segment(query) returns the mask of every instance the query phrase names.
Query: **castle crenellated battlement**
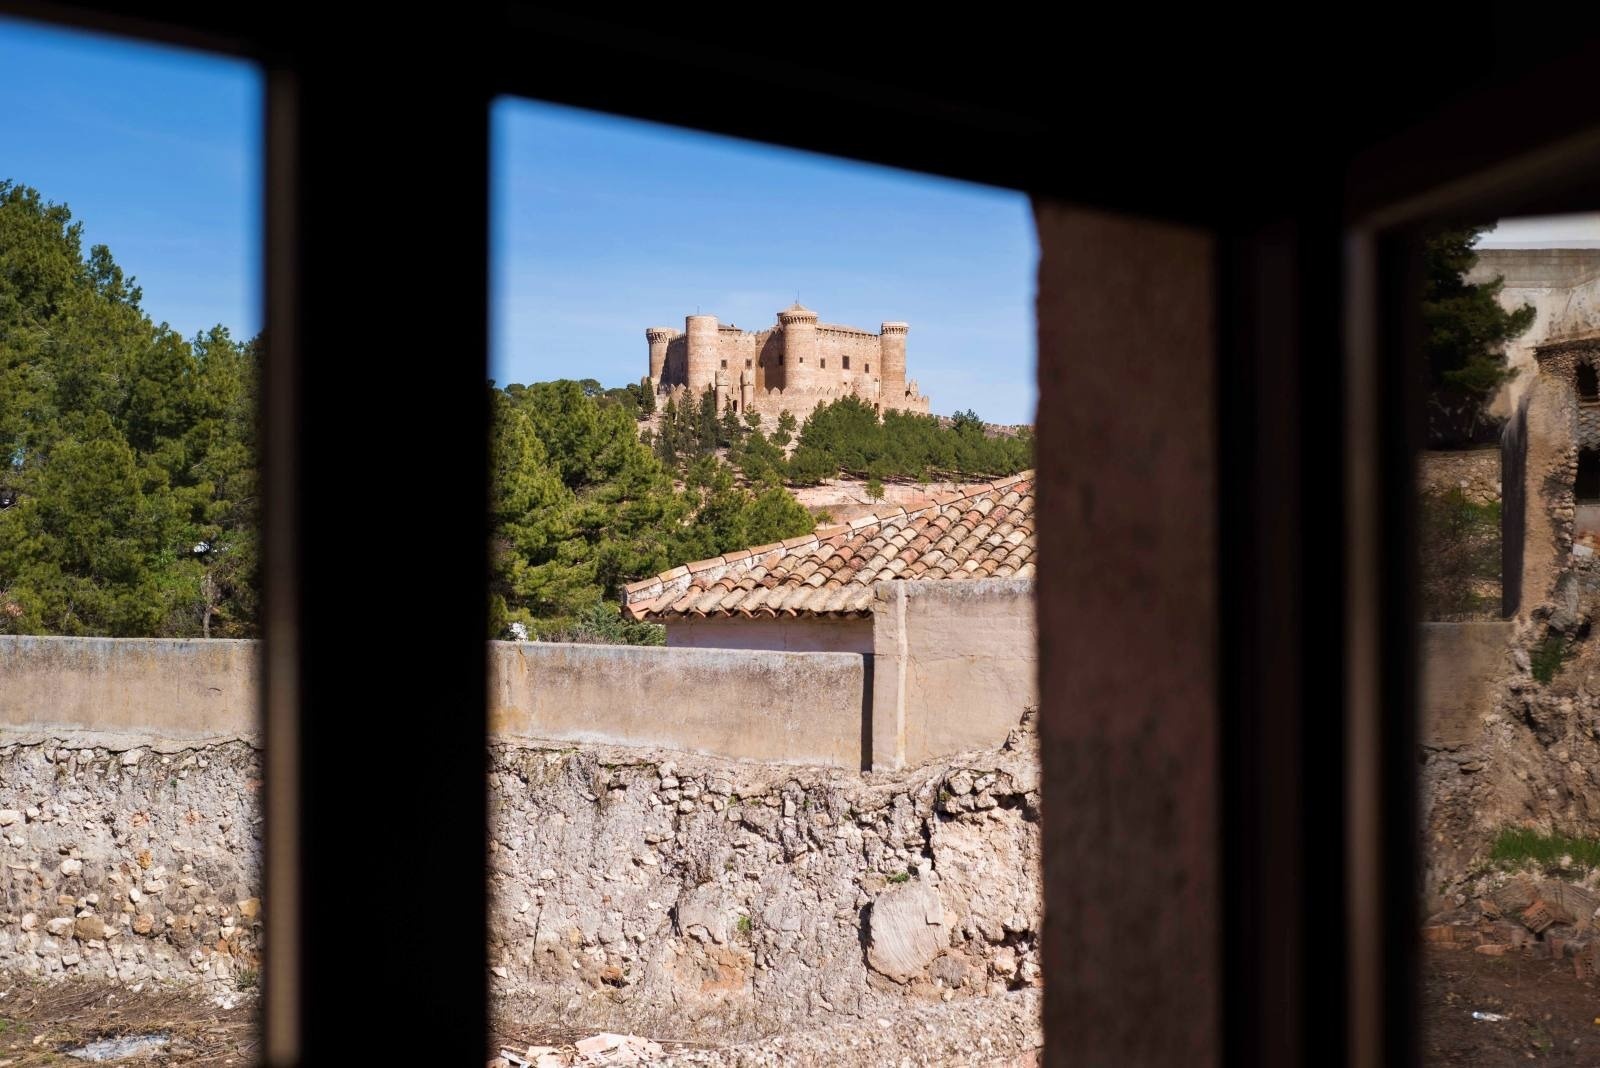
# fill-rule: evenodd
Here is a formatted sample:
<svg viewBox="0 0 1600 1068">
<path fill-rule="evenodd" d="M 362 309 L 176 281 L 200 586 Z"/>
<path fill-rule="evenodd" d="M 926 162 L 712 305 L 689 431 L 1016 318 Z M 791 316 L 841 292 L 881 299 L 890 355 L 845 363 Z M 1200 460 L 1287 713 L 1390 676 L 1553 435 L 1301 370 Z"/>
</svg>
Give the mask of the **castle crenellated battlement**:
<svg viewBox="0 0 1600 1068">
<path fill-rule="evenodd" d="M 786 411 L 803 420 L 814 408 L 846 396 L 857 396 L 879 410 L 929 412 L 929 401 L 906 376 L 905 346 L 909 325 L 899 321 L 884 322 L 879 333 L 845 325 L 818 322 L 817 313 L 797 303 L 778 312 L 775 325 L 760 331 L 746 331 L 707 315 L 687 315 L 683 332 L 664 327 L 647 327 L 650 379 L 661 397 L 698 396 L 708 389 L 715 391 L 719 408 L 731 407 L 741 415 L 752 412 L 775 418 Z"/>
</svg>

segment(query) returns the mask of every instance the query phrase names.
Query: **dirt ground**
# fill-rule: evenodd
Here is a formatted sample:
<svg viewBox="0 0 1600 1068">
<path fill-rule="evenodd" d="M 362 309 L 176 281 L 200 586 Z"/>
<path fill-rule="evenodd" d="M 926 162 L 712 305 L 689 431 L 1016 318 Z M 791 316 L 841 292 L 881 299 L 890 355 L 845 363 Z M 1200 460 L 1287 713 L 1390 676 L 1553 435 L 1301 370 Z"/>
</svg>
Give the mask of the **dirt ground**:
<svg viewBox="0 0 1600 1068">
<path fill-rule="evenodd" d="M 1468 1065 L 1479 1068 L 1540 1063 L 1600 1066 L 1600 982 L 1577 979 L 1572 959 L 1540 960 L 1518 953 L 1486 957 L 1467 948 L 1424 946 L 1422 997 L 1424 1028 L 1421 1045 L 1424 1064 L 1431 1068 Z M 1492 1022 L 1473 1019 L 1472 1012 L 1504 1015 L 1504 1021 Z"/>
<path fill-rule="evenodd" d="M 1423 1063 L 1430 1068 L 1488 1068 L 1535 1063 L 1600 1066 L 1600 981 L 1576 979 L 1572 960 L 1538 960 L 1515 952 L 1497 957 L 1431 945 L 1423 948 Z M 167 992 L 135 993 L 96 983 L 50 987 L 13 984 L 0 989 L 0 1068 L 28 1068 L 85 1064 L 67 1053 L 97 1039 L 154 1033 L 171 1035 L 171 1043 L 157 1055 L 107 1062 L 126 1065 L 219 1068 L 255 1064 L 258 1051 L 255 1001 L 244 998 L 230 1010 L 207 998 Z M 499 1019 L 492 1038 L 509 1046 L 571 1037 L 528 1033 Z M 1475 1020 L 1473 1011 L 1505 1016 L 1497 1022 Z M 673 1044 L 680 1057 L 693 1046 Z"/>
<path fill-rule="evenodd" d="M 98 983 L 73 983 L 50 986 L 13 983 L 0 987 L 0 1068 L 33 1068 L 37 1066 L 67 1066 L 91 1063 L 68 1053 L 100 1039 L 159 1034 L 169 1036 L 168 1045 L 153 1054 L 100 1062 L 119 1065 L 159 1066 L 180 1065 L 195 1068 L 255 1065 L 259 1052 L 255 1000 L 241 997 L 233 1008 L 223 1008 L 210 998 L 165 991 L 132 992 L 126 989 Z"/>
</svg>

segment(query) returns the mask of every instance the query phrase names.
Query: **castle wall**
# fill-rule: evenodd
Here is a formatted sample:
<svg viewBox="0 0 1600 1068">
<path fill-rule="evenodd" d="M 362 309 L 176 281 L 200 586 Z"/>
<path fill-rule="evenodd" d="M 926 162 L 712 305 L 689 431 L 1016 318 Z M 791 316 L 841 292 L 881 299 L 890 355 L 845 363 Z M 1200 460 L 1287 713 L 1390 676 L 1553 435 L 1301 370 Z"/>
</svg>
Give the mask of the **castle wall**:
<svg viewBox="0 0 1600 1068">
<path fill-rule="evenodd" d="M 846 328 L 825 326 L 818 329 L 818 355 L 828 361 L 821 369 L 828 373 L 823 377 L 839 381 L 862 376 L 878 377 L 881 369 L 879 335 Z M 849 357 L 851 368 L 845 370 L 841 360 Z"/>
<path fill-rule="evenodd" d="M 687 384 L 687 346 L 688 340 L 685 335 L 678 335 L 667 344 L 663 377 L 660 383 L 666 387 Z"/>
<path fill-rule="evenodd" d="M 770 330 L 762 332 L 755 386 L 759 394 L 772 389 L 781 389 L 785 384 L 785 366 L 783 360 L 783 336 L 781 331 Z"/>
<path fill-rule="evenodd" d="M 878 335 L 848 328 L 825 325 L 818 330 L 819 384 L 839 390 L 841 395 L 853 392 L 875 403 L 879 402 L 881 361 Z"/>
<path fill-rule="evenodd" d="M 748 365 L 753 369 L 756 360 L 760 354 L 761 337 L 756 334 L 738 330 L 731 330 L 724 328 L 719 335 L 719 369 L 728 371 L 731 378 L 737 381 L 739 373 Z"/>
<path fill-rule="evenodd" d="M 686 384 L 696 396 L 714 385 L 720 349 L 720 333 L 715 316 L 695 315 L 686 318 L 687 349 L 686 354 L 687 371 Z"/>
<path fill-rule="evenodd" d="M 713 316 L 688 316 L 684 334 L 662 328 L 649 329 L 651 376 L 663 394 L 682 388 L 697 398 L 707 387 L 716 387 L 721 403 L 733 403 L 740 414 L 759 413 L 768 429 L 784 411 L 803 421 L 816 407 L 853 395 L 880 409 L 928 413 L 929 401 L 905 381 L 904 328 L 882 335 L 848 326 L 818 323 L 810 311 L 791 309 L 779 314 L 780 324 L 758 332 L 718 324 Z"/>
</svg>

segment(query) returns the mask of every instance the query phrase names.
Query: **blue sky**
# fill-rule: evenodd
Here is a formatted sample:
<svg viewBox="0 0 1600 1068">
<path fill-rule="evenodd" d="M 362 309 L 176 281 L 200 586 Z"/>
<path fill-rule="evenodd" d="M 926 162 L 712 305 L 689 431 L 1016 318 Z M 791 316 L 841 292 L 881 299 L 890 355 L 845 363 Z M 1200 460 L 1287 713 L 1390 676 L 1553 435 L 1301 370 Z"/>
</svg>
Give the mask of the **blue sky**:
<svg viewBox="0 0 1600 1068">
<path fill-rule="evenodd" d="M 883 320 L 909 321 L 907 368 L 940 413 L 972 408 L 993 422 L 1032 422 L 1035 396 L 1033 310 L 1037 250 L 1029 202 L 1020 194 L 519 100 L 503 100 L 494 107 L 493 376 L 501 383 L 559 377 L 594 377 L 609 385 L 638 380 L 647 370 L 646 326 L 683 327 L 684 316 L 700 311 L 747 329 L 763 329 L 796 297 L 826 320 L 875 330 Z"/>
<path fill-rule="evenodd" d="M 994 422 L 1032 421 L 1034 398 L 1033 294 L 1036 245 L 1029 208 L 1023 195 L 523 101 L 506 100 L 494 106 L 491 376 L 501 382 L 592 376 L 611 386 L 638 379 L 646 370 L 646 325 L 678 326 L 697 308 L 748 329 L 762 329 L 797 296 L 828 321 L 875 329 L 882 320 L 909 320 L 908 369 L 940 413 L 972 408 Z M 260 329 L 261 79 L 249 63 L 0 20 L 0 176 L 36 187 L 48 199 L 69 204 L 89 244 L 104 243 L 143 287 L 146 311 L 189 336 L 220 322 L 244 338 Z"/>
<path fill-rule="evenodd" d="M 30 23 L 0 18 L 0 176 L 38 189 L 47 200 L 66 203 L 84 227 L 84 245 L 107 244 L 120 265 L 143 286 L 145 311 L 188 336 L 221 322 L 241 338 L 254 335 L 262 322 L 260 287 L 260 161 L 261 81 L 252 65 L 196 53 L 44 28 Z"/>
</svg>

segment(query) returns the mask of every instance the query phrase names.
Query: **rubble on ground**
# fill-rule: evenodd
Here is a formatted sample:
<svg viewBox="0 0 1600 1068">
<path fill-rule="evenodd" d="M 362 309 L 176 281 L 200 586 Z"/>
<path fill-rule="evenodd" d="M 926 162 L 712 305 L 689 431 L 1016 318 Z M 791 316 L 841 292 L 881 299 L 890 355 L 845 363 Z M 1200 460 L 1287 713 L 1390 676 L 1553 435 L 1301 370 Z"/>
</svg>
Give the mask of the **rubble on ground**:
<svg viewBox="0 0 1600 1068">
<path fill-rule="evenodd" d="M 1443 948 L 1468 950 L 1488 956 L 1520 954 L 1536 959 L 1571 960 L 1578 978 L 1592 978 L 1600 968 L 1600 928 L 1597 924 L 1600 895 L 1572 882 L 1523 874 L 1514 876 L 1492 892 L 1429 917 L 1421 929 L 1423 941 Z"/>
<path fill-rule="evenodd" d="M 1039 988 L 1029 988 L 991 997 L 923 1005 L 881 1015 L 835 1018 L 825 1026 L 812 1026 L 745 1042 L 715 1045 L 656 1041 L 638 1036 L 604 1033 L 558 1046 L 533 1046 L 520 1051 L 504 1049 L 488 1068 L 586 1068 L 590 1066 L 649 1065 L 664 1068 L 773 1068 L 797 1065 L 827 1065 L 831 1068 L 924 1068 L 928 1066 L 980 1064 L 988 1068 L 1036 1068 L 1043 1045 Z"/>
</svg>

